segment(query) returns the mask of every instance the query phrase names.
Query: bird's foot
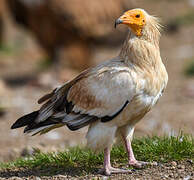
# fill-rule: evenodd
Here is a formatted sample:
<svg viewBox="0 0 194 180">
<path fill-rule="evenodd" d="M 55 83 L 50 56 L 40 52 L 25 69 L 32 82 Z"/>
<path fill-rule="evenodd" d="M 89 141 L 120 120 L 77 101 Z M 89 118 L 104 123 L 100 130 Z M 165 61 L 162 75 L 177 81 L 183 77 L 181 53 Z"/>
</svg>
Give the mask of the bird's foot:
<svg viewBox="0 0 194 180">
<path fill-rule="evenodd" d="M 103 168 L 99 170 L 99 173 L 104 175 L 109 176 L 112 174 L 127 173 L 132 173 L 132 170 L 128 169 L 122 169 L 110 167 L 105 167 L 107 168 Z"/>
<path fill-rule="evenodd" d="M 139 161 L 135 160 L 137 161 L 131 161 L 130 160 L 129 165 L 134 167 L 135 168 L 140 168 L 138 169 L 145 168 L 147 166 L 151 165 L 152 166 L 157 166 L 157 162 L 149 162 Z"/>
</svg>

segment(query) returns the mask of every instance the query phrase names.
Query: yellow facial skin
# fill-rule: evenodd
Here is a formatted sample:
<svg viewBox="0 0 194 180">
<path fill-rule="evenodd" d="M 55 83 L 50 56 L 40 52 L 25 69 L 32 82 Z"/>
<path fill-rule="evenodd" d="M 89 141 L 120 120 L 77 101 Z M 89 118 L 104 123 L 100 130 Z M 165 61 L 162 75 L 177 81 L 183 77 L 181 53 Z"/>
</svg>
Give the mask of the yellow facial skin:
<svg viewBox="0 0 194 180">
<path fill-rule="evenodd" d="M 117 24 L 124 24 L 128 25 L 131 29 L 136 35 L 137 36 L 141 36 L 142 34 L 142 29 L 143 27 L 146 23 L 145 16 L 142 10 L 138 9 L 135 9 L 127 11 L 116 21 L 120 22 Z"/>
</svg>

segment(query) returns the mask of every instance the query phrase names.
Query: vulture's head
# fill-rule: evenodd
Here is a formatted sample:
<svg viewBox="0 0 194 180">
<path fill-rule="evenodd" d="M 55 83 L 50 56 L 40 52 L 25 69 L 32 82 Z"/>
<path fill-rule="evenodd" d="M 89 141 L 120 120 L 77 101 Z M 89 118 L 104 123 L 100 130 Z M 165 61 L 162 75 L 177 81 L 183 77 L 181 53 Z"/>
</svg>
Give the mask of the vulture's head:
<svg viewBox="0 0 194 180">
<path fill-rule="evenodd" d="M 146 36 L 153 36 L 154 34 L 154 32 L 156 36 L 160 34 L 159 29 L 160 31 L 160 27 L 161 27 L 157 18 L 148 14 L 145 10 L 141 9 L 133 9 L 127 11 L 119 18 L 115 21 L 115 29 L 118 24 L 124 24 L 128 26 L 131 30 L 137 37 Z"/>
</svg>

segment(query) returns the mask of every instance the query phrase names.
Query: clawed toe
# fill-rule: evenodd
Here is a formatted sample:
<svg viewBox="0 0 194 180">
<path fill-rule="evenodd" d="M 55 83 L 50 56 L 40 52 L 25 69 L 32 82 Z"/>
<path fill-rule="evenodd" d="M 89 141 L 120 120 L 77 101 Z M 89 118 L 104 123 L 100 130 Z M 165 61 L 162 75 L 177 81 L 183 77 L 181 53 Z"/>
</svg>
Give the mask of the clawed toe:
<svg viewBox="0 0 194 180">
<path fill-rule="evenodd" d="M 98 173 L 99 174 L 107 176 L 110 176 L 111 174 L 110 170 L 108 169 L 103 168 L 99 170 Z"/>
<path fill-rule="evenodd" d="M 140 161 L 136 161 L 134 162 L 129 162 L 129 165 L 135 167 L 136 168 L 140 168 L 140 169 L 150 165 L 153 166 L 157 166 L 157 162 L 148 162 Z"/>
<path fill-rule="evenodd" d="M 128 169 L 122 169 L 110 167 L 108 168 L 103 168 L 99 170 L 99 173 L 104 175 L 109 176 L 112 174 L 127 173 L 132 173 L 132 170 Z"/>
</svg>

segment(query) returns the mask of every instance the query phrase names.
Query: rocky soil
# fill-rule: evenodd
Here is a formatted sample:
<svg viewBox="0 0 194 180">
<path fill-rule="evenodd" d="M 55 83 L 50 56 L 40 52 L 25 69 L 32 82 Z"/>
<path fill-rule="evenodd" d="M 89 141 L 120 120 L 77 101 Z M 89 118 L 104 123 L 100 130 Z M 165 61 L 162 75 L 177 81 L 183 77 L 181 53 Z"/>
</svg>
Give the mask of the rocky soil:
<svg viewBox="0 0 194 180">
<path fill-rule="evenodd" d="M 77 176 L 75 172 L 69 172 L 61 171 L 56 174 L 57 175 L 49 176 L 41 176 L 41 174 L 45 174 L 43 173 L 50 170 L 48 169 L 43 170 L 45 171 L 33 170 L 18 169 L 3 171 L 5 172 L 0 172 L 0 178 L 3 179 L 19 180 L 26 179 L 40 180 L 41 179 L 45 180 L 50 179 L 62 180 L 63 179 L 92 179 L 96 180 L 101 179 L 106 180 L 111 179 L 116 180 L 120 179 L 143 180 L 149 179 L 160 180 L 194 180 L 194 165 L 192 161 L 190 160 L 186 160 L 188 161 L 177 162 L 173 161 L 169 163 L 161 164 L 156 165 L 158 166 L 152 167 L 148 167 L 144 169 L 134 170 L 133 169 L 131 174 L 127 174 L 111 175 L 110 177 L 99 175 L 95 172 L 88 175 L 78 175 Z M 117 164 L 113 166 L 121 166 Z M 122 167 L 124 167 L 123 164 Z"/>
</svg>

